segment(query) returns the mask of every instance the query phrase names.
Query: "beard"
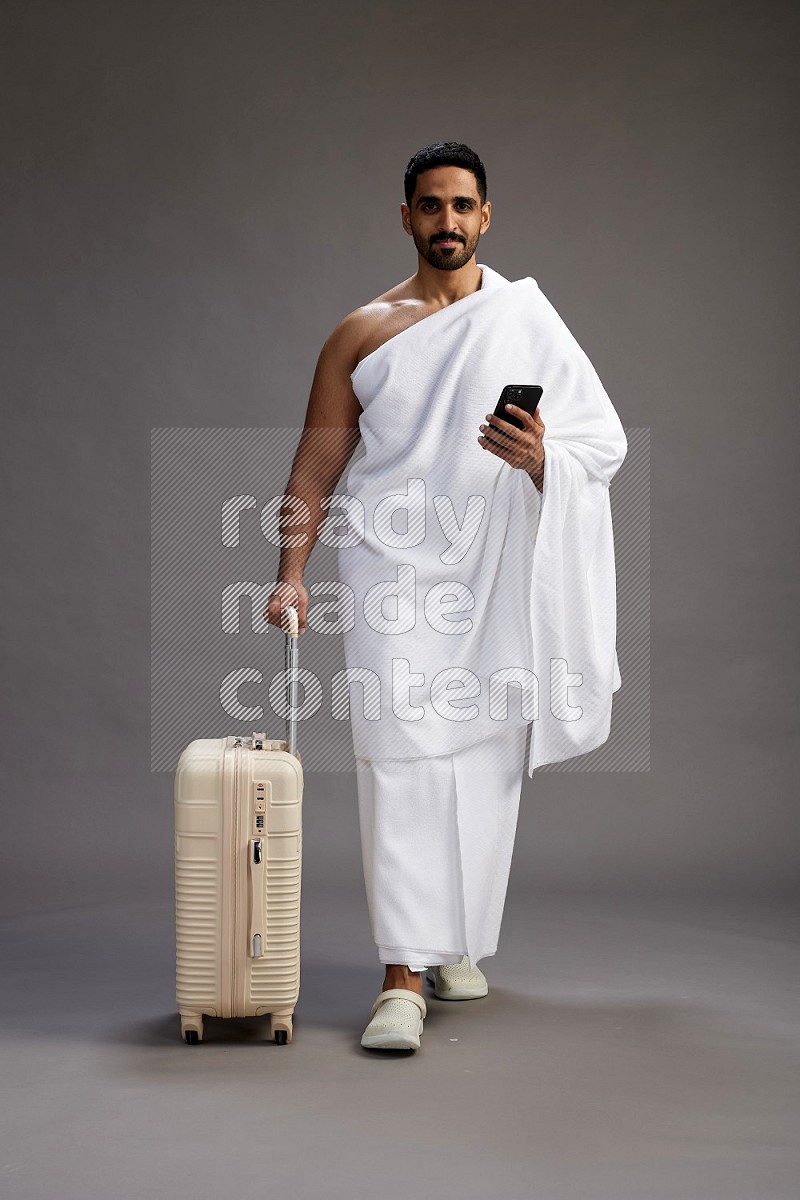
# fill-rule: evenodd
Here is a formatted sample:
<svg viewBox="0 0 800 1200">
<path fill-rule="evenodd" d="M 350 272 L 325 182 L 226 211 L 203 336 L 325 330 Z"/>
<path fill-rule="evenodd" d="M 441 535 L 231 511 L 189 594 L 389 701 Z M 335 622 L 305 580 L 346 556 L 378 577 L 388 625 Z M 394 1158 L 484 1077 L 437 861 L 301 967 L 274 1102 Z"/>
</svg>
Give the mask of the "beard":
<svg viewBox="0 0 800 1200">
<path fill-rule="evenodd" d="M 468 238 L 466 243 L 460 242 L 452 247 L 442 247 L 435 242 L 431 243 L 419 236 L 416 232 L 412 230 L 415 247 L 424 260 L 437 269 L 447 271 L 457 270 L 464 266 L 474 255 L 480 239 L 480 233 L 475 234 L 474 238 Z"/>
</svg>

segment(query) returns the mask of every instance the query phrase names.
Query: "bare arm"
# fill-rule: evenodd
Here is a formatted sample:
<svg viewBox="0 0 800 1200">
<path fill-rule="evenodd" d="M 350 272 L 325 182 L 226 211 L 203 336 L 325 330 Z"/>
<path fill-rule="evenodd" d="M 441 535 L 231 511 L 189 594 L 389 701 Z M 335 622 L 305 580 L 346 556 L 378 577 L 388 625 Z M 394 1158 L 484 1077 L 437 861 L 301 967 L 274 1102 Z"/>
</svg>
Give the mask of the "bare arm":
<svg viewBox="0 0 800 1200">
<path fill-rule="evenodd" d="M 303 573 L 328 511 L 321 502 L 331 495 L 360 438 L 358 422 L 362 410 L 351 384 L 350 375 L 356 364 L 358 349 L 363 333 L 363 325 L 357 313 L 344 318 L 325 343 L 319 357 L 311 389 L 304 426 L 284 494 L 302 501 L 308 511 L 296 504 L 292 507 L 285 502 L 281 509 L 283 536 L 289 538 L 296 537 L 300 544 L 282 546 L 279 569 L 279 584 L 272 596 L 264 616 L 271 623 L 281 625 L 281 610 L 291 603 L 297 607 L 301 633 L 305 629 L 308 597 L 302 582 Z"/>
</svg>

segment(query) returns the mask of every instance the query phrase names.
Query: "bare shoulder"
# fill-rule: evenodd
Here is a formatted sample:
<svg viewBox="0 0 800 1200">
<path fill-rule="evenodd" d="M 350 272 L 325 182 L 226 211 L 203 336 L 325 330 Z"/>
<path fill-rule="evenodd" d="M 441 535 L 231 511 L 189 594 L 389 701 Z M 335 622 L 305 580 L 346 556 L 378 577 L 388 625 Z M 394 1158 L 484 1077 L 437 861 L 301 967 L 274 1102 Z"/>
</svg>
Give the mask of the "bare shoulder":
<svg viewBox="0 0 800 1200">
<path fill-rule="evenodd" d="M 353 388 L 351 376 L 359 362 L 390 338 L 425 315 L 421 301 L 412 295 L 407 280 L 349 313 L 338 323 L 326 340 L 320 352 L 313 379 L 306 417 L 306 426 L 357 427 L 361 406 Z"/>
<path fill-rule="evenodd" d="M 406 280 L 349 313 L 338 325 L 330 337 L 345 349 L 352 364 L 350 371 L 365 357 L 389 339 L 427 314 L 424 303 L 411 292 L 411 280 Z"/>
</svg>

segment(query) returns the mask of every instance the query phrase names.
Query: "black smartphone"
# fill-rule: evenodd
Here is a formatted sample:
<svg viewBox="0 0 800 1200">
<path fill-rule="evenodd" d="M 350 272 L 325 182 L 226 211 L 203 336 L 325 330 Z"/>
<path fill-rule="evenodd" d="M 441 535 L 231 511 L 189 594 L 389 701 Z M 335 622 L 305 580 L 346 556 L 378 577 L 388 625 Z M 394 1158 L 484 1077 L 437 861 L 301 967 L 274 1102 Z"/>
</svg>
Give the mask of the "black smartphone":
<svg viewBox="0 0 800 1200">
<path fill-rule="evenodd" d="M 538 385 L 505 385 L 494 411 L 494 415 L 500 417 L 518 429 L 524 428 L 522 421 L 505 407 L 506 402 L 512 403 L 531 414 L 534 414 L 543 393 L 543 388 Z"/>
</svg>

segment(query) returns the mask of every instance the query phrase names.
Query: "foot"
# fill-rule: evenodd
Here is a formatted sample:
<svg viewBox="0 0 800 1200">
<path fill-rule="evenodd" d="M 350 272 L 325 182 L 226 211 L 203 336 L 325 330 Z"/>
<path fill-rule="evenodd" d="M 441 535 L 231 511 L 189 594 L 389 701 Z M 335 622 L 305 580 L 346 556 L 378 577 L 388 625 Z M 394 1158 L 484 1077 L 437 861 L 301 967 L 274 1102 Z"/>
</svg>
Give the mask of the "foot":
<svg viewBox="0 0 800 1200">
<path fill-rule="evenodd" d="M 371 1049 L 400 1050 L 415 1050 L 419 1048 L 424 1018 L 427 1012 L 424 997 L 409 989 L 394 988 L 381 991 L 372 1007 L 370 1020 L 361 1039 L 361 1046 Z"/>
<path fill-rule="evenodd" d="M 488 994 L 488 983 L 482 971 L 477 966 L 470 968 L 468 956 L 464 955 L 460 963 L 452 965 L 433 966 L 428 969 L 427 978 L 434 986 L 435 995 L 438 999 L 451 1000 L 461 1000 L 484 997 Z"/>
</svg>

